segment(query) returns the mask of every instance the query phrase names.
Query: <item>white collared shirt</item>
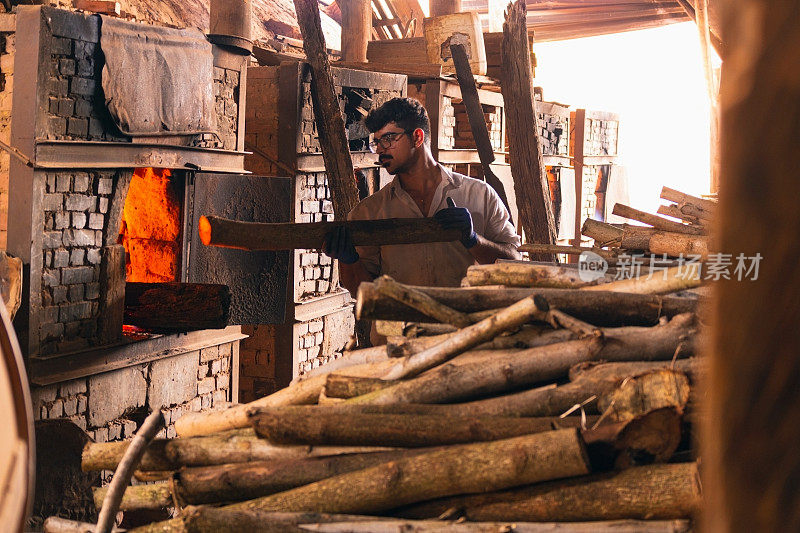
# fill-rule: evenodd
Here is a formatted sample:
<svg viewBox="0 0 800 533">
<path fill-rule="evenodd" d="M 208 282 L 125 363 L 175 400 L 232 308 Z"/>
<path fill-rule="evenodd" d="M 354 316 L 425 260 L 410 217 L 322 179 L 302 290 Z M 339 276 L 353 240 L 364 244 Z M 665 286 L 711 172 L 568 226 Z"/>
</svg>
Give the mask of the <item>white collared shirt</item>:
<svg viewBox="0 0 800 533">
<path fill-rule="evenodd" d="M 457 207 L 466 207 L 472 216 L 474 230 L 483 237 L 496 243 L 520 245 L 520 239 L 511 223 L 508 213 L 497 193 L 485 182 L 453 172 L 440 165 L 442 178 L 435 192 L 428 213 L 423 214 L 412 198 L 402 187 L 397 177 L 377 192 L 359 203 L 349 214 L 348 220 L 370 220 L 392 218 L 416 218 L 429 217 L 439 210 L 447 207 L 446 198 L 451 197 Z M 385 274 L 402 283 L 427 286 L 459 286 L 469 266 L 478 264 L 462 243 L 456 242 L 356 247 L 362 263 L 370 274 L 374 276 Z"/>
</svg>

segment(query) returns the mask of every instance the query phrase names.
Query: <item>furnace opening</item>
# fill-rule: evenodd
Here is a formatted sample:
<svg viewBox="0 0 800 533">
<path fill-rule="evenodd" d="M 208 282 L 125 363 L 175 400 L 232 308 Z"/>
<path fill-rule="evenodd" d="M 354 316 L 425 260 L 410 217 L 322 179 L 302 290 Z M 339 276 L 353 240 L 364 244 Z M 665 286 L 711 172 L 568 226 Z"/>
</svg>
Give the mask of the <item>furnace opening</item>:
<svg viewBox="0 0 800 533">
<path fill-rule="evenodd" d="M 120 233 L 120 241 L 127 252 L 126 269 L 126 282 L 176 282 L 180 280 L 183 215 L 183 179 L 179 173 L 175 175 L 168 169 L 146 168 L 138 168 L 134 172 L 124 206 L 123 217 Z"/>
</svg>

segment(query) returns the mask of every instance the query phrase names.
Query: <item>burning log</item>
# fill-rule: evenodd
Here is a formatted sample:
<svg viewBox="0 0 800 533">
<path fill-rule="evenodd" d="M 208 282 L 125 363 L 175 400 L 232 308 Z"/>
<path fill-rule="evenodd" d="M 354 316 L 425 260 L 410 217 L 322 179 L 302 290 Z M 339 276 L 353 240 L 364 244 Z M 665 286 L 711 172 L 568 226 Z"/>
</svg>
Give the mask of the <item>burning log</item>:
<svg viewBox="0 0 800 533">
<path fill-rule="evenodd" d="M 576 318 L 597 326 L 655 325 L 661 316 L 671 317 L 681 313 L 694 312 L 698 304 L 697 300 L 686 298 L 621 293 L 602 290 L 590 291 L 577 291 L 565 289 L 543 289 L 519 288 L 500 290 L 481 288 L 416 287 L 446 306 L 464 312 L 503 308 L 532 295 L 541 295 L 552 308 L 558 309 Z M 432 319 L 394 300 L 381 295 L 370 282 L 359 285 L 356 313 L 358 319 L 428 321 Z"/>
<path fill-rule="evenodd" d="M 432 518 L 453 510 L 472 521 L 504 520 L 521 521 L 555 521 L 563 522 L 592 520 L 689 518 L 701 509 L 701 487 L 696 463 L 678 463 L 635 467 L 620 471 L 558 481 L 490 494 L 451 498 L 417 505 L 400 511 L 397 515 L 409 518 Z"/>
<path fill-rule="evenodd" d="M 468 267 L 466 277 L 469 286 L 499 285 L 515 287 L 575 288 L 587 285 L 587 282 L 581 279 L 576 269 L 554 266 L 519 263 L 497 263 L 484 265 L 476 265 Z"/>
<path fill-rule="evenodd" d="M 433 218 L 388 219 L 363 221 L 364 220 L 305 223 L 260 223 L 236 221 L 213 216 L 202 216 L 199 222 L 199 232 L 201 240 L 206 246 L 218 246 L 252 251 L 261 250 L 269 250 L 316 249 L 322 246 L 325 235 L 338 226 L 346 225 L 350 230 L 354 244 L 360 246 L 377 246 L 389 244 L 408 244 L 457 241 L 460 237 L 458 230 L 446 230 Z"/>
<path fill-rule="evenodd" d="M 589 472 L 585 448 L 577 431 L 572 428 L 483 443 L 455 445 L 447 448 L 393 461 L 362 470 L 344 474 L 284 492 L 228 506 L 224 509 L 243 510 L 319 511 L 339 513 L 372 513 L 384 511 L 394 507 L 445 496 L 508 488 L 553 479 L 583 475 Z M 181 531 L 180 520 L 172 520 L 138 528 L 139 533 Z"/>
<path fill-rule="evenodd" d="M 191 283 L 152 283 L 126 282 L 125 287 L 125 323 L 153 331 L 183 331 L 197 329 L 220 329 L 227 326 L 230 315 L 231 294 L 227 285 Z"/>
<path fill-rule="evenodd" d="M 499 440 L 553 429 L 551 420 L 534 418 L 470 417 L 447 417 L 431 415 L 353 414 L 337 414 L 327 413 L 321 417 L 308 417 L 308 410 L 291 408 L 251 410 L 251 420 L 259 436 L 277 444 L 283 444 L 366 445 L 400 447 L 422 447 Z"/>
</svg>

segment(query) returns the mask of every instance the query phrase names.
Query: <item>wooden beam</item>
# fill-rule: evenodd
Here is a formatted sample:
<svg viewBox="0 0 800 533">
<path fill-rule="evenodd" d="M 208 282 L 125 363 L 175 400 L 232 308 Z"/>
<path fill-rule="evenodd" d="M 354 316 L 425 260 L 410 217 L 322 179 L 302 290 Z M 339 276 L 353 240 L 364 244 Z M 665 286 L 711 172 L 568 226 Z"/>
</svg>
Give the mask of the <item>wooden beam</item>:
<svg viewBox="0 0 800 533">
<path fill-rule="evenodd" d="M 370 37 L 372 14 L 370 0 L 339 0 L 342 17 L 342 30 L 341 35 L 342 59 L 346 61 L 354 61 L 363 62 L 367 60 L 367 47 Z"/>
<path fill-rule="evenodd" d="M 525 22 L 525 3 L 518 0 L 508 7 L 503 28 L 504 35 L 502 49 L 503 62 L 506 66 L 503 79 L 502 90 L 506 112 L 511 165 L 520 220 L 527 242 L 542 244 L 555 244 L 556 228 L 552 204 L 542 156 L 533 91 L 528 33 Z M 536 257 L 542 260 L 554 260 L 552 253 Z"/>
<path fill-rule="evenodd" d="M 335 218 L 343 221 L 358 201 L 358 196 L 344 123 L 337 99 L 321 25 L 318 3 L 314 0 L 294 0 L 298 21 L 303 38 L 303 46 L 312 71 L 311 89 L 315 120 L 322 150 Z"/>
<path fill-rule="evenodd" d="M 462 0 L 431 0 L 429 4 L 431 17 L 460 13 L 462 10 Z"/>
</svg>

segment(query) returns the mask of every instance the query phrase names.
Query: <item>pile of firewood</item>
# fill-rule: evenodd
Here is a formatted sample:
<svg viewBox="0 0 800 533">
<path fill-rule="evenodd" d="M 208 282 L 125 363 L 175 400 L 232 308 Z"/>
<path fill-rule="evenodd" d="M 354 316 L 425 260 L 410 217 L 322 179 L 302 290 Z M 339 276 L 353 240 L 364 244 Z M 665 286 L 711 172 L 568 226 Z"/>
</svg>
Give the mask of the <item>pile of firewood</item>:
<svg viewBox="0 0 800 533">
<path fill-rule="evenodd" d="M 699 285 L 699 279 L 670 272 L 668 276 L 615 281 L 606 276 L 587 282 L 570 266 L 502 263 L 471 268 L 461 288 L 410 287 L 385 276 L 360 286 L 356 311 L 360 319 L 377 320 L 383 332 L 394 332 L 384 345 L 354 351 L 297 379 L 289 387 L 251 403 L 209 413 L 186 414 L 175 423 L 179 438 L 154 440 L 143 453 L 135 476 L 155 483 L 126 487 L 120 510 L 177 508 L 177 518 L 134 529 L 143 532 L 202 531 L 347 531 L 370 532 L 431 531 L 551 531 L 554 522 L 569 522 L 569 531 L 688 531 L 702 500 L 693 435 L 700 399 L 696 384 L 705 367 L 696 354 L 698 296 L 681 291 Z M 88 443 L 83 456 L 84 470 L 116 469 L 132 444 L 121 443 Z M 610 249 L 594 249 L 610 259 L 626 249 L 617 238 Z M 685 228 L 705 228 L 687 211 Z M 99 509 L 109 488 L 95 489 Z"/>
</svg>

